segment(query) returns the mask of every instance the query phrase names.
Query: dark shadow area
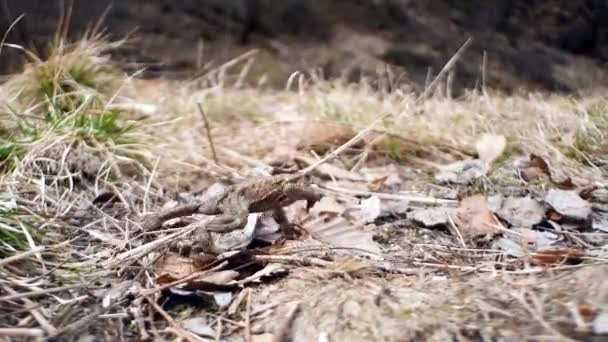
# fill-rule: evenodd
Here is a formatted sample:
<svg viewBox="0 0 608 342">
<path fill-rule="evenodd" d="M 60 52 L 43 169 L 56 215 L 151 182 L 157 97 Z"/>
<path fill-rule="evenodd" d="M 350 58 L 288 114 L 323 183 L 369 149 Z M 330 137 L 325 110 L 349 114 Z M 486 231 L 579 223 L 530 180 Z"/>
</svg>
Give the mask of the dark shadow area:
<svg viewBox="0 0 608 342">
<path fill-rule="evenodd" d="M 487 56 L 486 81 L 490 86 L 507 90 L 522 88 L 556 91 L 572 91 L 608 84 L 605 65 L 608 60 L 608 2 L 598 0 L 571 1 L 563 0 L 497 1 L 485 2 L 466 0 L 389 0 L 373 1 L 351 0 L 240 0 L 170 1 L 166 0 L 94 1 L 75 0 L 70 17 L 70 37 L 76 37 L 94 24 L 108 10 L 102 25 L 113 38 L 120 38 L 134 32 L 129 43 L 113 56 L 130 70 L 144 62 L 149 68 L 143 76 L 185 77 L 192 74 L 201 59 L 205 62 L 220 64 L 252 48 L 258 48 L 265 52 L 258 75 L 269 73 L 270 85 L 281 86 L 292 71 L 320 66 L 327 77 L 343 76 L 345 69 L 356 70 L 357 76 L 348 79 L 357 79 L 363 75 L 373 75 L 379 64 L 388 63 L 419 85 L 423 85 L 430 70 L 435 74 L 469 36 L 475 40 L 457 66 L 455 87 L 470 88 L 480 84 L 483 56 Z M 23 45 L 42 55 L 57 27 L 63 8 L 69 7 L 70 1 L 44 0 L 2 0 L 0 31 L 6 32 L 11 23 L 22 13 L 26 15 L 8 35 L 8 42 Z M 5 47 L 0 58 L 0 74 L 18 71 L 24 60 L 21 53 Z"/>
</svg>

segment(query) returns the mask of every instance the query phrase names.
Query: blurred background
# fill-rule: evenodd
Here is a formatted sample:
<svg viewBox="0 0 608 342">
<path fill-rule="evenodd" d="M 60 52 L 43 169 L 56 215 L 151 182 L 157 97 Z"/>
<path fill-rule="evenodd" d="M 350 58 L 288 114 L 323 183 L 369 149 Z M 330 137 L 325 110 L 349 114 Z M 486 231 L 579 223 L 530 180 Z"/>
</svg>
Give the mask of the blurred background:
<svg viewBox="0 0 608 342">
<path fill-rule="evenodd" d="M 488 86 L 510 92 L 521 89 L 574 92 L 607 85 L 608 39 L 608 0 L 504 0 L 484 1 L 462 0 L 192 0 L 67 1 L 49 0 L 2 0 L 0 31 L 4 33 L 20 14 L 26 14 L 8 34 L 7 42 L 21 45 L 42 55 L 56 30 L 63 12 L 70 14 L 69 36 L 75 38 L 103 18 L 101 25 L 114 40 L 129 35 L 130 41 L 112 54 L 125 70 L 132 72 L 142 67 L 147 67 L 141 77 L 187 78 L 206 68 L 219 65 L 253 49 L 257 49 L 256 62 L 251 66 L 249 80 L 272 87 L 283 87 L 289 75 L 294 71 L 315 68 L 326 78 L 343 77 L 353 81 L 389 72 L 397 80 L 423 87 L 470 36 L 474 40 L 459 62 L 453 84 L 459 90 L 478 87 L 483 78 Z M 0 74 L 18 72 L 24 63 L 24 54 L 14 49 L 4 48 L 0 57 Z"/>
</svg>

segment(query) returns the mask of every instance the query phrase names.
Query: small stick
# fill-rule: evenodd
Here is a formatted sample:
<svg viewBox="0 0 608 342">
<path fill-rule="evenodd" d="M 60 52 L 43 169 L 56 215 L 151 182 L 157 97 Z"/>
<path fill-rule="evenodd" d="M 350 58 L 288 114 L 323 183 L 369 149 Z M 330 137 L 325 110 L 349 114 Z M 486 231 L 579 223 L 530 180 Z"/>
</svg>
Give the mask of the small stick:
<svg viewBox="0 0 608 342">
<path fill-rule="evenodd" d="M 212 137 L 210 130 L 210 125 L 206 115 L 200 102 L 197 102 L 197 106 L 200 113 L 204 122 L 206 133 L 207 138 L 211 151 L 214 162 L 219 165 L 219 163 Z"/>
</svg>

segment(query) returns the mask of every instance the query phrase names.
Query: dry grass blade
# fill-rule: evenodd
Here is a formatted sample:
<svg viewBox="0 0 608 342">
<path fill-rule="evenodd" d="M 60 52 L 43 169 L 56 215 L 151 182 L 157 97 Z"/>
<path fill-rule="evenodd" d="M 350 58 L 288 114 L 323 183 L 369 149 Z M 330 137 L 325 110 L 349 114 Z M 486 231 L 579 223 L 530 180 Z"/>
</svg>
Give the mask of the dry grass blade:
<svg viewBox="0 0 608 342">
<path fill-rule="evenodd" d="M 9 264 L 14 262 L 42 252 L 45 250 L 45 246 L 38 246 L 28 251 L 11 256 L 0 260 L 0 267 L 2 267 Z"/>
<path fill-rule="evenodd" d="M 472 41 L 472 38 L 468 38 L 465 42 L 453 56 L 448 61 L 444 66 L 439 73 L 434 79 L 428 86 L 420 96 L 419 99 L 425 99 L 434 89 L 439 82 L 448 72 L 452 70 L 452 69 L 455 64 L 466 50 Z"/>
<path fill-rule="evenodd" d="M 200 114 L 204 122 L 207 139 L 211 150 L 212 157 L 214 162 L 219 165 L 219 161 L 217 155 L 211 133 L 211 129 L 210 124 L 206 115 L 200 102 L 197 105 Z"/>
</svg>

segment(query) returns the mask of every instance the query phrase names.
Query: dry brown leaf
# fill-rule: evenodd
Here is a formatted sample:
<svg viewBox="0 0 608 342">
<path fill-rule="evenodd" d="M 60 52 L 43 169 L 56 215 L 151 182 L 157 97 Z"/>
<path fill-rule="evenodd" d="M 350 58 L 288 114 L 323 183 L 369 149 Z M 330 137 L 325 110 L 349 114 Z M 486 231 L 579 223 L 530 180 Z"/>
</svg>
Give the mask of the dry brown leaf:
<svg viewBox="0 0 608 342">
<path fill-rule="evenodd" d="M 343 213 L 346 208 L 342 205 L 338 203 L 334 197 L 324 196 L 310 209 L 310 213 L 320 215 L 326 214 L 335 215 L 339 215 Z"/>
<path fill-rule="evenodd" d="M 225 285 L 229 283 L 233 280 L 237 278 L 240 274 L 239 272 L 231 270 L 226 270 L 224 271 L 212 272 L 207 274 L 202 277 L 195 279 L 196 282 L 202 282 L 217 285 Z"/>
<path fill-rule="evenodd" d="M 582 262 L 582 258 L 587 254 L 585 252 L 578 249 L 570 248 L 550 248 L 546 249 L 540 250 L 535 253 L 531 254 L 531 258 L 533 262 L 539 265 L 554 265 L 561 264 L 566 262 L 573 263 L 577 263 Z"/>
<path fill-rule="evenodd" d="M 270 263 L 263 268 L 252 275 L 246 278 L 239 281 L 238 282 L 239 285 L 243 285 L 251 283 L 261 283 L 264 279 L 271 278 L 275 278 L 280 277 L 286 275 L 289 271 L 283 264 Z"/>
<path fill-rule="evenodd" d="M 313 171 L 323 177 L 330 178 L 340 179 L 354 181 L 365 181 L 365 178 L 361 175 L 357 173 L 349 171 L 331 164 L 324 163 L 319 166 Z M 309 165 L 315 164 L 316 160 L 309 158 L 299 156 L 295 159 Z"/>
<path fill-rule="evenodd" d="M 181 322 L 181 325 L 187 330 L 197 335 L 202 336 L 213 338 L 216 334 L 216 331 L 212 327 L 212 322 L 203 317 L 194 317 Z"/>
<path fill-rule="evenodd" d="M 388 175 L 386 175 L 379 178 L 377 178 L 368 183 L 368 188 L 370 191 L 377 192 L 381 191 L 383 189 L 385 182 L 388 178 Z"/>
<path fill-rule="evenodd" d="M 534 167 L 539 169 L 545 174 L 549 176 L 551 176 L 551 172 L 548 164 L 543 158 L 539 156 L 534 154 L 530 154 L 530 167 Z"/>
<path fill-rule="evenodd" d="M 251 341 L 254 342 L 272 342 L 279 341 L 275 335 L 270 333 L 262 333 L 264 334 L 252 335 L 251 337 Z"/>
<path fill-rule="evenodd" d="M 159 284 L 163 284 L 172 282 L 176 280 L 181 279 L 195 272 L 196 268 L 193 259 L 183 257 L 173 254 L 167 254 L 155 263 L 155 269 L 157 276 L 156 282 Z"/>
<path fill-rule="evenodd" d="M 538 180 L 544 175 L 545 175 L 541 168 L 535 167 L 528 167 L 523 169 L 519 170 L 520 176 L 527 182 L 532 182 Z"/>
<path fill-rule="evenodd" d="M 465 198 L 461 201 L 460 206 L 457 210 L 454 220 L 463 238 L 472 238 L 476 237 L 496 234 L 499 231 L 497 227 L 499 224 L 492 212 L 489 210 L 487 201 L 485 197 L 480 195 L 477 195 Z"/>
<path fill-rule="evenodd" d="M 594 317 L 597 313 L 599 311 L 597 307 L 595 307 L 588 305 L 580 305 L 577 307 L 577 311 L 585 323 L 590 323 L 592 322 Z"/>
<path fill-rule="evenodd" d="M 365 175 L 367 179 L 371 179 L 367 185 L 368 190 L 375 192 L 393 192 L 398 191 L 403 181 L 400 176 L 399 169 L 396 165 L 392 164 L 381 168 L 369 169 L 362 169 L 361 172 Z"/>
<path fill-rule="evenodd" d="M 592 210 L 592 205 L 587 201 L 580 197 L 576 191 L 566 190 L 550 189 L 544 199 L 544 200 L 548 205 L 563 217 L 573 220 L 586 222 L 591 218 Z"/>
<path fill-rule="evenodd" d="M 332 246 L 346 248 L 361 249 L 376 254 L 380 253 L 380 247 L 373 239 L 373 235 L 372 231 L 364 229 L 364 227 L 354 224 L 341 217 L 336 217 L 326 222 L 323 218 L 312 220 L 302 227 L 310 233 L 312 237 L 319 241 Z"/>
<path fill-rule="evenodd" d="M 576 186 L 570 177 L 568 177 L 563 180 L 556 180 L 553 175 L 551 171 L 547 162 L 543 158 L 539 156 L 534 154 L 530 154 L 530 166 L 519 171 L 523 179 L 527 181 L 532 181 L 540 178 L 542 174 L 546 175 L 551 183 L 560 189 L 568 190 L 576 188 Z"/>
<path fill-rule="evenodd" d="M 480 160 L 484 162 L 486 166 L 486 171 L 492 163 L 502 155 L 506 147 L 507 140 L 503 135 L 485 134 L 477 141 L 475 146 Z"/>
<path fill-rule="evenodd" d="M 563 216 L 554 210 L 550 209 L 546 214 L 546 218 L 551 221 L 558 222 L 560 222 L 563 218 Z"/>
</svg>

